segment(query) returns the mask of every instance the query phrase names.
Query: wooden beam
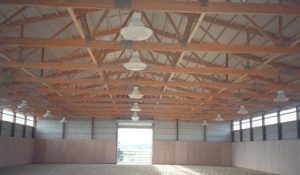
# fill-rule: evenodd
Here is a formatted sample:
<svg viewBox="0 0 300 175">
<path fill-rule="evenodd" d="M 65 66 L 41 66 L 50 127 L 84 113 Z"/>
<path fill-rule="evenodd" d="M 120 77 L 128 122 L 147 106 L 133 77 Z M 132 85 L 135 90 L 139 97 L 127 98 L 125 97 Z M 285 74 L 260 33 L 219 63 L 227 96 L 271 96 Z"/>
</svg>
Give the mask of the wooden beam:
<svg viewBox="0 0 300 175">
<path fill-rule="evenodd" d="M 26 8 L 27 10 L 27 6 L 24 6 L 21 8 L 16 12 L 10 16 L 5 19 L 5 20 L 0 23 L 0 28 L 6 24 L 12 19 L 16 16 L 23 12 Z"/>
<path fill-rule="evenodd" d="M 283 4 L 251 3 L 242 3 L 220 2 L 209 2 L 207 7 L 202 7 L 200 2 L 194 1 L 196 2 L 174 1 L 148 0 L 131 0 L 131 8 L 125 7 L 119 9 L 127 9 L 145 11 L 163 11 L 167 12 L 190 13 L 219 13 L 242 14 L 253 14 L 276 15 L 300 15 L 299 6 L 298 4 Z M 115 6 L 115 1 L 109 0 L 101 0 L 101 4 L 98 0 L 78 0 L 74 1 L 56 0 L 47 1 L 35 0 L 0 0 L 0 4 L 8 4 L 31 5 L 51 6 L 60 7 L 85 8 L 90 9 L 117 9 Z"/>
<path fill-rule="evenodd" d="M 73 84 L 96 85 L 105 85 L 103 84 L 118 86 L 126 86 L 129 82 L 133 86 L 162 86 L 177 87 L 179 83 L 181 87 L 198 87 L 211 88 L 220 89 L 224 88 L 231 89 L 256 89 L 267 90 L 280 89 L 284 90 L 293 89 L 300 89 L 300 84 L 284 84 L 268 83 L 260 84 L 261 87 L 257 88 L 255 83 L 233 83 L 203 82 L 199 82 L 177 81 L 172 81 L 164 82 L 166 81 L 143 80 L 130 81 L 128 80 L 111 80 L 107 81 L 99 79 L 88 79 L 66 78 L 43 78 L 21 77 L 17 77 L 11 82 L 24 83 L 38 83 L 61 84 Z M 0 81 L 4 81 L 4 77 L 0 77 Z M 242 98 L 242 96 L 244 95 L 240 94 Z M 231 95 L 234 96 L 234 94 Z"/>
<path fill-rule="evenodd" d="M 225 52 L 228 53 L 272 53 L 291 54 L 295 54 L 300 53 L 300 47 L 296 46 L 289 46 L 282 48 L 274 46 L 250 45 L 231 45 L 211 44 L 207 44 L 191 43 L 184 46 L 179 43 L 165 43 L 145 42 L 141 42 L 133 41 L 131 49 L 136 50 L 145 50 L 168 51 L 181 51 L 179 52 L 188 51 Z M 126 48 L 122 48 L 122 42 L 118 41 L 97 41 L 93 40 L 88 42 L 82 39 L 60 39 L 38 38 L 31 38 L 25 37 L 21 38 L 13 37 L 0 37 L 0 43 L 10 45 L 34 46 L 39 47 L 60 47 L 83 48 L 96 48 L 107 49 L 126 50 Z"/>
<path fill-rule="evenodd" d="M 290 75 L 300 76 L 300 69 L 261 69 L 227 68 L 222 68 L 200 67 L 179 67 L 173 68 L 169 66 L 149 66 L 144 70 L 140 72 L 159 72 L 172 73 L 172 72 L 176 73 L 199 74 L 209 73 L 218 74 L 233 74 L 264 75 L 275 75 L 273 76 L 279 75 L 283 76 L 285 75 L 292 76 Z M 5 62 L 1 62 L 0 67 L 5 68 L 20 68 L 43 69 L 66 70 L 78 70 L 101 71 L 109 71 L 130 72 L 121 65 L 107 65 L 99 67 L 98 65 L 92 64 L 72 64 L 50 63 L 27 63 Z"/>
<path fill-rule="evenodd" d="M 75 104 L 79 102 L 80 103 L 92 102 L 97 103 L 104 103 L 111 102 L 111 98 L 105 97 L 93 97 L 73 96 L 69 96 L 65 97 L 59 96 L 49 96 L 47 100 L 55 102 L 63 101 L 67 101 L 71 102 Z M 180 104 L 191 105 L 198 104 L 204 100 L 194 98 L 190 99 L 186 98 L 187 99 L 175 99 L 165 98 L 160 100 L 161 105 L 162 104 Z M 235 100 L 231 100 L 225 103 L 231 105 L 243 105 L 249 107 L 247 106 L 260 105 L 262 106 L 267 105 L 272 105 L 274 101 L 247 101 Z M 24 99 L 24 95 L 18 94 L 20 95 L 0 95 L 1 98 L 12 100 L 19 102 Z M 134 99 L 130 102 L 135 102 L 147 104 L 156 103 L 158 99 L 141 98 L 143 99 Z M 225 104 L 222 100 L 208 100 L 210 101 L 205 101 L 205 104 L 209 105 L 213 104 L 214 105 L 220 105 Z M 117 104 L 118 103 L 122 103 L 127 102 L 130 100 L 127 98 L 114 98 Z M 41 98 L 37 96 L 26 96 L 26 99 L 30 100 L 39 101 L 41 100 Z M 283 105 L 291 104 L 288 102 L 285 102 L 281 104 Z"/>
</svg>

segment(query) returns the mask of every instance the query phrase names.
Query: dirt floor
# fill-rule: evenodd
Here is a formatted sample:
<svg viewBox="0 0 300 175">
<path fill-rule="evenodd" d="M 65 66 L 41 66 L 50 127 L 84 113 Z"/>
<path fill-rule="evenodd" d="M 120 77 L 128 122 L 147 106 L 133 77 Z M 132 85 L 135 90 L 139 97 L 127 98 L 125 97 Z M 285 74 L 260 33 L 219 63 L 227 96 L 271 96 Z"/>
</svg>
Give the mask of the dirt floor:
<svg viewBox="0 0 300 175">
<path fill-rule="evenodd" d="M 31 164 L 27 165 L 24 165 L 9 167 L 0 168 L 0 174 L 3 175 L 274 175 L 272 174 L 266 173 L 245 169 L 233 167 L 204 166 L 191 166 L 169 165 L 110 165 L 88 164 Z"/>
</svg>

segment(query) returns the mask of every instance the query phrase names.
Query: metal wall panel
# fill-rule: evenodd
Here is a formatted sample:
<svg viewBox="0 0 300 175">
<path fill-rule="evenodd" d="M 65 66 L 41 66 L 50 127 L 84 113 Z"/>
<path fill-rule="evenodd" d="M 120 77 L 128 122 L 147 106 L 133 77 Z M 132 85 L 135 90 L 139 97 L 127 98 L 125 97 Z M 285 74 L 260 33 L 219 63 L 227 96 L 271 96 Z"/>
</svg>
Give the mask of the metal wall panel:
<svg viewBox="0 0 300 175">
<path fill-rule="evenodd" d="M 240 131 L 238 130 L 236 131 L 234 131 L 234 142 L 240 142 Z"/>
<path fill-rule="evenodd" d="M 243 141 L 250 141 L 250 129 L 244 129 L 243 132 Z"/>
<path fill-rule="evenodd" d="M 53 120 L 37 120 L 36 129 L 36 138 L 43 139 L 61 139 L 62 137 L 62 123 L 59 122 L 61 121 Z"/>
<path fill-rule="evenodd" d="M 179 136 L 178 136 L 180 141 L 203 141 L 204 139 L 204 128 L 201 124 L 201 123 L 182 122 L 179 122 L 179 130 L 178 132 Z"/>
<path fill-rule="evenodd" d="M 23 125 L 15 124 L 15 136 L 13 137 L 23 137 Z"/>
<path fill-rule="evenodd" d="M 97 118 L 94 122 L 94 133 L 93 138 L 96 139 L 117 139 L 117 125 L 116 121 L 109 121 L 98 119 Z"/>
<path fill-rule="evenodd" d="M 207 126 L 206 135 L 207 142 L 208 141 L 220 141 L 218 142 L 227 141 L 231 141 L 231 128 L 230 123 L 227 123 L 223 124 L 211 124 Z"/>
<path fill-rule="evenodd" d="M 65 131 L 65 139 L 91 139 L 91 120 L 89 121 L 71 120 L 73 121 L 69 121 L 64 125 L 66 126 Z"/>
<path fill-rule="evenodd" d="M 297 139 L 297 122 L 295 121 L 291 121 L 293 122 L 282 123 L 282 138 L 285 139 Z"/>
<path fill-rule="evenodd" d="M 277 124 L 275 125 L 270 125 L 266 126 L 266 140 L 278 140 L 278 128 Z"/>
<path fill-rule="evenodd" d="M 25 137 L 27 138 L 31 138 L 32 136 L 32 127 L 28 126 L 26 126 L 26 132 Z"/>
<path fill-rule="evenodd" d="M 253 129 L 253 140 L 256 141 L 262 141 L 263 139 L 262 127 L 256 127 L 254 128 Z"/>
<path fill-rule="evenodd" d="M 154 126 L 153 136 L 154 140 L 176 140 L 176 133 L 177 131 L 176 126 L 176 122 L 175 120 L 173 121 L 155 121 Z"/>
<path fill-rule="evenodd" d="M 11 133 L 12 123 L 4 121 L 2 121 L 1 136 L 11 136 Z"/>
</svg>

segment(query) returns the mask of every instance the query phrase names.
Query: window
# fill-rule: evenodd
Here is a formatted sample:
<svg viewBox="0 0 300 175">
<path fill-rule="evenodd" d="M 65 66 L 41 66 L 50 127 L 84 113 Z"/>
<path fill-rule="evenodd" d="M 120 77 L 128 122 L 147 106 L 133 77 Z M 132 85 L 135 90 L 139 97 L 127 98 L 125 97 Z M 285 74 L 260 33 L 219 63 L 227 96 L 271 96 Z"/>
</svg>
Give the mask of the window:
<svg viewBox="0 0 300 175">
<path fill-rule="evenodd" d="M 265 125 L 270 125 L 277 124 L 278 123 L 277 112 L 269 114 L 268 114 L 264 116 L 265 120 Z"/>
<path fill-rule="evenodd" d="M 252 128 L 257 127 L 261 127 L 262 125 L 262 116 L 258 116 L 260 117 L 253 117 L 252 120 Z"/>
<path fill-rule="evenodd" d="M 34 126 L 34 117 L 32 116 L 27 116 L 27 120 L 26 125 L 29 126 Z"/>
<path fill-rule="evenodd" d="M 238 121 L 234 121 L 233 124 L 233 130 L 236 131 L 236 130 L 240 130 L 240 122 Z"/>
<path fill-rule="evenodd" d="M 11 110 L 3 109 L 2 120 L 4 121 L 13 122 L 14 120 L 14 114 Z"/>
<path fill-rule="evenodd" d="M 283 123 L 297 120 L 296 109 L 297 108 L 291 108 L 293 109 L 284 110 L 280 112 L 280 122 Z"/>
<path fill-rule="evenodd" d="M 242 129 L 246 129 L 250 128 L 250 119 L 246 119 L 242 120 Z"/>
<path fill-rule="evenodd" d="M 16 113 L 16 119 L 15 123 L 24 125 L 25 123 L 25 118 L 24 114 L 20 113 Z"/>
</svg>

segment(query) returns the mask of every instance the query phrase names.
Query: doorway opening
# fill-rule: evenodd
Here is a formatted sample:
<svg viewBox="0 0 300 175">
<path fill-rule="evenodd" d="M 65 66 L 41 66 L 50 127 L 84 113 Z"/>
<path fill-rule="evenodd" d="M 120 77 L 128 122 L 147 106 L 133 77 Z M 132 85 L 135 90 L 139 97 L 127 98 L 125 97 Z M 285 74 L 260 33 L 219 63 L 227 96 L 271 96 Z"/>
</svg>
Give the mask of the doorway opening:
<svg viewBox="0 0 300 175">
<path fill-rule="evenodd" d="M 152 149 L 153 129 L 151 128 L 118 128 L 118 134 L 117 155 L 117 164 L 127 164 L 144 165 L 148 165 L 152 164 Z"/>
</svg>

